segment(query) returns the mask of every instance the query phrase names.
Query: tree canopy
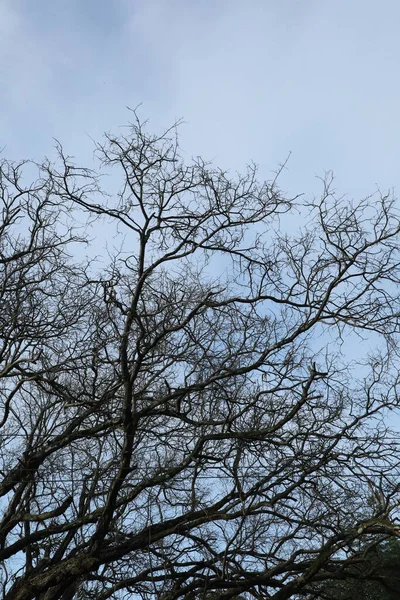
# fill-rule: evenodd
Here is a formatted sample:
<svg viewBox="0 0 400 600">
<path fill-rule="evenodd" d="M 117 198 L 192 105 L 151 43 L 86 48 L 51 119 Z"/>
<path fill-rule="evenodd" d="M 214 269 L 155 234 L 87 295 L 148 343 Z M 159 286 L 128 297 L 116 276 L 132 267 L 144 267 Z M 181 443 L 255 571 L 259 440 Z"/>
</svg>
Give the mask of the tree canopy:
<svg viewBox="0 0 400 600">
<path fill-rule="evenodd" d="M 399 567 L 400 553 L 400 546 L 398 538 L 391 538 L 377 545 L 372 543 L 365 546 L 363 554 L 363 560 L 353 565 L 353 578 L 347 578 L 343 580 L 326 582 L 321 585 L 317 585 L 314 597 L 323 600 L 351 600 L 355 598 L 359 600 L 396 600 L 400 595 L 400 571 Z"/>
<path fill-rule="evenodd" d="M 374 577 L 364 545 L 380 546 L 398 535 L 399 471 L 398 444 L 384 417 L 387 410 L 398 408 L 397 339 L 400 325 L 399 212 L 394 197 L 378 193 L 361 201 L 335 195 L 329 174 L 319 198 L 289 198 L 279 189 L 277 179 L 260 183 L 254 164 L 241 175 L 232 175 L 199 158 L 184 162 L 174 128 L 153 136 L 134 114 L 134 120 L 119 137 L 110 134 L 97 146 L 98 172 L 76 165 L 58 144 L 58 159 L 39 164 L 0 162 L 0 583 L 5 600 L 112 599 L 268 599 L 310 598 L 328 582 L 354 580 L 355 568 L 363 580 Z M 37 177 L 26 183 L 34 168 Z M 108 192 L 116 180 L 117 192 Z"/>
</svg>

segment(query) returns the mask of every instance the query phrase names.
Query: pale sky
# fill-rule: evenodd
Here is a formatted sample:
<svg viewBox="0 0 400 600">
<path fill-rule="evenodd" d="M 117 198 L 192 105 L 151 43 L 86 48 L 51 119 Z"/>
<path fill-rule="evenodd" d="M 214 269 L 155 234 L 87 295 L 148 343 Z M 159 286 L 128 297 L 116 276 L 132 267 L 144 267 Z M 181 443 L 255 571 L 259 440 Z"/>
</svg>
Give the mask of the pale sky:
<svg viewBox="0 0 400 600">
<path fill-rule="evenodd" d="M 399 187 L 400 123 L 399 40 L 400 2 L 394 0 L 147 0 L 0 0 L 0 147 L 6 147 L 2 155 L 13 158 L 30 157 L 37 159 L 52 153 L 52 136 L 61 140 L 69 153 L 82 157 L 92 149 L 91 137 L 98 139 L 104 130 L 113 130 L 130 120 L 126 107 L 142 103 L 141 116 L 150 118 L 150 129 L 168 125 L 181 116 L 187 121 L 181 130 L 182 145 L 189 155 L 200 154 L 225 167 L 239 169 L 253 159 L 267 176 L 292 152 L 283 186 L 293 192 L 315 193 L 319 188 L 315 176 L 332 169 L 337 176 L 336 188 L 357 196 L 374 191 L 377 183 L 382 189 Z"/>
</svg>

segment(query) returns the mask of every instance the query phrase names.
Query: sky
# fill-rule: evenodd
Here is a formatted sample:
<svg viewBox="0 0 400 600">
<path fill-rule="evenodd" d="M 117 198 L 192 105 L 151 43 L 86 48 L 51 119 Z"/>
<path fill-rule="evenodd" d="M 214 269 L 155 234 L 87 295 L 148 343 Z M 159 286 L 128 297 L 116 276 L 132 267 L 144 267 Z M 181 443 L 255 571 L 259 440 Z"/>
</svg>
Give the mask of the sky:
<svg viewBox="0 0 400 600">
<path fill-rule="evenodd" d="M 291 194 L 315 195 L 322 189 L 319 178 L 328 170 L 334 170 L 336 190 L 359 198 L 379 189 L 400 189 L 399 159 L 400 155 L 400 38 L 398 34 L 400 7 L 398 0 L 225 0 L 51 0 L 0 0 L 0 147 L 5 157 L 14 159 L 52 157 L 55 137 L 62 142 L 66 152 L 75 156 L 78 163 L 90 164 L 94 140 L 100 140 L 103 131 L 116 131 L 132 117 L 126 107 L 141 105 L 139 115 L 149 119 L 149 129 L 154 132 L 182 118 L 181 144 L 188 158 L 198 154 L 222 167 L 241 170 L 252 160 L 259 164 L 261 173 L 267 179 L 290 154 L 280 185 Z"/>
<path fill-rule="evenodd" d="M 125 106 L 135 107 L 142 102 L 140 113 L 155 131 L 183 117 L 185 123 L 181 129 L 181 143 L 187 155 L 202 155 L 222 166 L 240 170 L 253 159 L 267 178 L 291 154 L 282 184 L 292 193 L 317 193 L 321 185 L 316 177 L 331 169 L 335 172 L 337 189 L 357 197 L 381 188 L 399 187 L 400 122 L 399 35 L 400 4 L 395 0 L 246 0 L 46 0 L 0 0 L 0 143 L 5 157 L 39 159 L 52 153 L 53 137 L 60 139 L 68 152 L 81 159 L 91 155 L 94 137 L 97 141 L 105 130 L 115 131 L 131 118 Z"/>
</svg>

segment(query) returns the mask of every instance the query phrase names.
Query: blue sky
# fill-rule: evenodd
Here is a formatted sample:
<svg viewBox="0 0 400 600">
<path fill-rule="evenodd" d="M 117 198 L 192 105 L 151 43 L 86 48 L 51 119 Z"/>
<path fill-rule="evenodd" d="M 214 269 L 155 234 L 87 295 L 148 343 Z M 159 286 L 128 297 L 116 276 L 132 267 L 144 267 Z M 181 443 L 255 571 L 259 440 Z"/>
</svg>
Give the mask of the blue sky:
<svg viewBox="0 0 400 600">
<path fill-rule="evenodd" d="M 130 119 L 126 107 L 143 103 L 141 113 L 156 129 L 183 116 L 186 122 L 181 131 L 182 143 L 188 154 L 201 154 L 226 167 L 240 168 L 251 159 L 260 164 L 266 177 L 292 152 L 283 186 L 293 192 L 317 193 L 319 184 L 314 176 L 333 168 L 338 189 L 356 196 L 374 191 L 376 184 L 384 189 L 399 186 L 400 124 L 399 35 L 400 4 L 395 0 L 248 0 L 136 0 L 0 0 L 0 144 L 6 156 L 39 158 L 52 153 L 52 136 L 61 140 L 68 151 L 79 157 L 88 157 L 92 147 L 90 137 L 98 139 L 104 130 L 113 130 Z"/>
</svg>

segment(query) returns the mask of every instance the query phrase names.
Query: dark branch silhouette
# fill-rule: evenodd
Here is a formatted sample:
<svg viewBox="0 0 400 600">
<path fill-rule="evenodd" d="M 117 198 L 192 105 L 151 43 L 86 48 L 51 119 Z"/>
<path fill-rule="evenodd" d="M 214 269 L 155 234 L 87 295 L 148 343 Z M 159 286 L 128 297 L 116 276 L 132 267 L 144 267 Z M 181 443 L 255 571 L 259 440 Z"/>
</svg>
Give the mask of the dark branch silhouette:
<svg viewBox="0 0 400 600">
<path fill-rule="evenodd" d="M 98 148 L 99 172 L 77 167 L 58 144 L 59 162 L 35 165 L 38 180 L 27 186 L 23 164 L 0 163 L 0 222 L 0 578 L 5 600 L 115 599 L 265 599 L 312 598 L 325 582 L 353 580 L 355 571 L 368 579 L 366 544 L 377 546 L 398 535 L 399 471 L 398 443 L 384 420 L 387 409 L 398 408 L 397 338 L 400 324 L 399 214 L 394 198 L 378 194 L 358 202 L 334 196 L 328 175 L 319 199 L 286 198 L 274 181 L 259 183 L 254 164 L 242 175 L 231 175 L 197 158 L 187 165 L 180 156 L 175 127 L 158 136 L 149 135 L 137 116 L 122 136 L 108 135 Z M 102 192 L 102 173 L 120 173 L 120 189 L 113 195 Z"/>
</svg>

